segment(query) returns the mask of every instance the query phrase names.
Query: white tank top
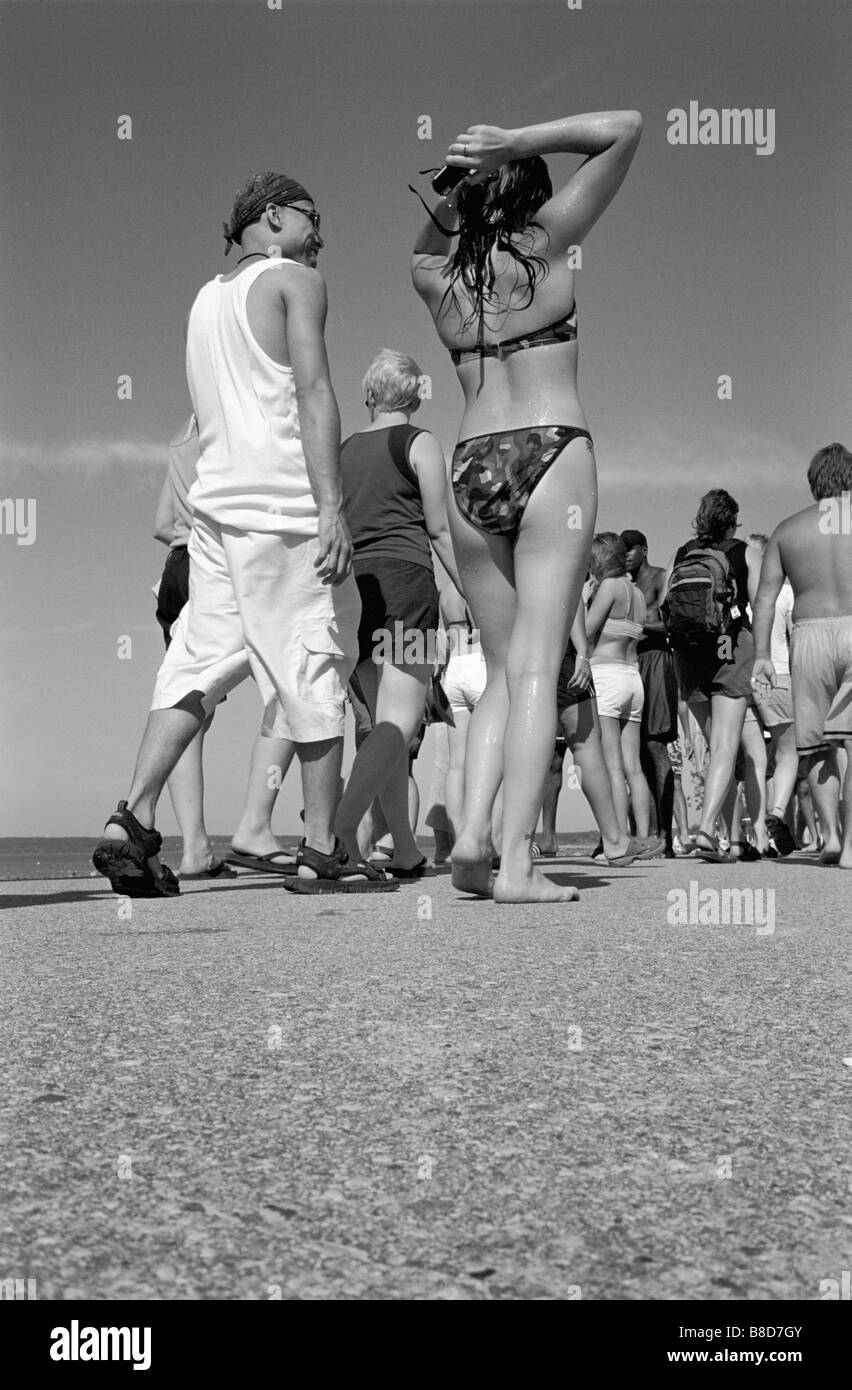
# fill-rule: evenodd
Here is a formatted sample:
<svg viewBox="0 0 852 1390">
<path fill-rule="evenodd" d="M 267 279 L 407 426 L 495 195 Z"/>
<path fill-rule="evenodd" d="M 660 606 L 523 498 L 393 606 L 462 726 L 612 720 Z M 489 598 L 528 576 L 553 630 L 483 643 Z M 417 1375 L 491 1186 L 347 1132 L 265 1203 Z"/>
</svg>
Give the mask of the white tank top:
<svg viewBox="0 0 852 1390">
<path fill-rule="evenodd" d="M 227 283 L 219 275 L 202 287 L 191 309 L 187 333 L 186 358 L 188 386 L 198 424 L 200 453 L 196 480 L 188 496 L 193 509 L 220 524 L 246 531 L 280 532 L 308 536 L 317 535 L 318 511 L 308 477 L 300 436 L 300 423 L 292 369 L 276 362 L 260 347 L 249 327 L 246 309 L 247 293 L 261 272 L 277 273 L 293 261 L 279 257 L 254 264 Z"/>
</svg>

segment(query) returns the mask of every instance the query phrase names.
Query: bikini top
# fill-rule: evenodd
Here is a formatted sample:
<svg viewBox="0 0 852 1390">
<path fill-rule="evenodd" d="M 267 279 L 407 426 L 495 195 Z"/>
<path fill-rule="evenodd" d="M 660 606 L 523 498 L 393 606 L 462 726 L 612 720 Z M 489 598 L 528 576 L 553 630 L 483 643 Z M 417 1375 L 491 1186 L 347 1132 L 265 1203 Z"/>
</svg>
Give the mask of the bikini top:
<svg viewBox="0 0 852 1390">
<path fill-rule="evenodd" d="M 604 622 L 599 638 L 637 640 L 642 637 L 644 630 L 643 624 L 625 616 L 620 618 L 610 617 Z M 628 614 L 632 606 L 633 600 L 632 586 L 628 580 L 623 580 L 628 586 Z"/>
<path fill-rule="evenodd" d="M 450 353 L 452 362 L 456 365 L 469 360 L 495 356 L 501 360 L 515 352 L 532 348 L 573 341 L 577 339 L 577 307 L 575 302 L 571 310 L 565 317 L 534 332 L 504 340 L 495 344 L 478 344 L 474 349 L 453 349 Z"/>
</svg>

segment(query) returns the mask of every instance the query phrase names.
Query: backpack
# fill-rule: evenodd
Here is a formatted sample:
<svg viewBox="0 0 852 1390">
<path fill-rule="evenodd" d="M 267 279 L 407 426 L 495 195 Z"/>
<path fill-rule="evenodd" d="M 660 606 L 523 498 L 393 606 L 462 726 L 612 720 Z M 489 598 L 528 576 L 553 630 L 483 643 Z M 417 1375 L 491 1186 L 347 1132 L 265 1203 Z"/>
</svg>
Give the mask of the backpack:
<svg viewBox="0 0 852 1390">
<path fill-rule="evenodd" d="M 674 565 L 665 599 L 660 608 L 661 616 L 671 645 L 674 650 L 708 645 L 730 631 L 735 617 L 736 587 L 726 554 L 719 549 L 698 547 L 688 552 Z"/>
</svg>

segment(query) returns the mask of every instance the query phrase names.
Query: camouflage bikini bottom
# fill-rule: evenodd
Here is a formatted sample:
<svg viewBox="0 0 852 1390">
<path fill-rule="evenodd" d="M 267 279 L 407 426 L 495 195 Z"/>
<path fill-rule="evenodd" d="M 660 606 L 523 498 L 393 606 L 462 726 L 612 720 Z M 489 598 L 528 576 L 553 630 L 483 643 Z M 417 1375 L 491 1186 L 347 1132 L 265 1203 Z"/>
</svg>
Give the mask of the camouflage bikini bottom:
<svg viewBox="0 0 852 1390">
<path fill-rule="evenodd" d="M 515 537 L 528 501 L 535 488 L 564 448 L 577 437 L 586 438 L 589 451 L 593 449 L 591 436 L 586 429 L 570 426 L 552 425 L 511 430 L 461 441 L 454 451 L 452 466 L 453 491 L 459 511 L 471 524 L 486 532 Z"/>
</svg>

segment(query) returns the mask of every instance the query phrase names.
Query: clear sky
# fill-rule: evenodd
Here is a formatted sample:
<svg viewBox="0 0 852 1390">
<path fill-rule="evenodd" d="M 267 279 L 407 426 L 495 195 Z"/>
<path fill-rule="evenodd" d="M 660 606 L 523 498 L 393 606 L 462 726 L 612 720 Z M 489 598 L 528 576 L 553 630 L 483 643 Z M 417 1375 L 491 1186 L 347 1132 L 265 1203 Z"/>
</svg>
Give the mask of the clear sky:
<svg viewBox="0 0 852 1390">
<path fill-rule="evenodd" d="M 808 499 L 803 473 L 815 449 L 837 438 L 849 444 L 850 153 L 846 112 L 852 51 L 852 6 L 832 0 L 583 0 L 579 10 L 557 0 L 289 0 L 273 11 L 265 0 L 68 0 L 0 3 L 0 212 L 3 357 L 0 499 L 36 500 L 35 543 L 2 533 L 2 835 L 95 833 L 127 786 L 162 649 L 152 593 L 166 551 L 149 535 L 169 438 L 187 413 L 182 324 L 199 285 L 225 268 L 221 227 L 238 184 L 261 168 L 289 173 L 308 186 L 322 215 L 330 306 L 327 342 L 346 435 L 366 423 L 358 388 L 365 366 L 382 345 L 411 352 L 434 383 L 418 418 L 452 451 L 462 395 L 408 276 L 409 253 L 423 213 L 406 186 L 419 169 L 440 164 L 447 144 L 472 123 L 520 125 L 598 109 L 639 108 L 646 121 L 642 143 L 624 187 L 586 243 L 577 289 L 580 319 L 580 389 L 596 444 L 601 486 L 599 530 L 638 526 L 649 535 L 651 561 L 666 564 L 708 486 L 726 486 L 737 498 L 746 530 L 768 530 Z M 218 714 L 208 741 L 208 827 L 224 834 L 235 824 L 260 709 L 249 682 Z M 761 157 L 753 147 L 669 144 L 667 113 L 692 101 L 709 108 L 775 109 L 775 150 Z M 295 832 L 300 801 L 296 782 L 281 794 L 277 829 Z M 559 810 L 564 829 L 590 824 L 578 792 L 565 791 Z M 561 155 L 549 161 L 556 180 L 577 162 Z M 132 400 L 118 400 L 117 377 L 132 378 Z M 132 117 L 132 140 L 117 139 L 118 118 Z M 719 375 L 731 375 L 732 399 L 717 398 Z M 417 139 L 422 115 L 432 118 L 432 141 Z M 427 743 L 419 775 L 425 795 L 430 761 Z M 132 659 L 118 659 L 123 636 L 132 638 Z M 159 825 L 175 829 L 164 798 Z"/>
</svg>

